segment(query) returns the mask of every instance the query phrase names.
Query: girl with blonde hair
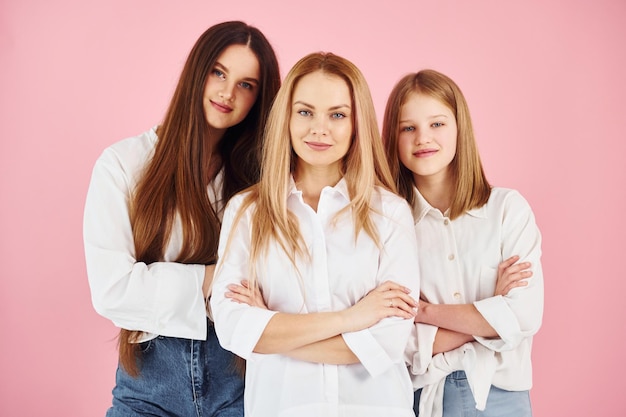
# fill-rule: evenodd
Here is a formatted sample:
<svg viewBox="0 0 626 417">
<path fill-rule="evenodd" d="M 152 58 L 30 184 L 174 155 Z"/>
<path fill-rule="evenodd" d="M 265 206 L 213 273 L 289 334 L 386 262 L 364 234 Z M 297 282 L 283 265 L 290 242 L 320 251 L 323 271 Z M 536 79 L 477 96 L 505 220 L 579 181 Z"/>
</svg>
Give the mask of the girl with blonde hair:
<svg viewBox="0 0 626 417">
<path fill-rule="evenodd" d="M 524 198 L 515 190 L 490 186 L 485 176 L 477 149 L 468 107 L 462 92 L 450 78 L 432 69 L 404 76 L 394 87 L 388 100 L 384 118 L 383 137 L 390 166 L 400 192 L 413 207 L 422 281 L 420 307 L 415 319 L 416 326 L 407 348 L 407 360 L 414 378 L 416 414 L 425 417 L 457 417 L 466 416 L 531 417 L 529 393 L 532 384 L 530 355 L 533 337 L 541 325 L 543 309 L 543 277 L 540 260 L 541 238 L 532 210 Z"/>
<path fill-rule="evenodd" d="M 225 211 L 211 305 L 219 340 L 224 347 L 247 360 L 245 402 L 246 416 L 412 416 L 412 387 L 402 354 L 411 330 L 417 302 L 408 294 L 419 294 L 418 267 L 415 254 L 417 249 L 409 205 L 394 193 L 395 186 L 385 159 L 369 89 L 360 71 L 350 61 L 329 53 L 313 53 L 299 60 L 286 77 L 272 107 L 266 127 L 260 183 L 233 198 Z"/>
</svg>

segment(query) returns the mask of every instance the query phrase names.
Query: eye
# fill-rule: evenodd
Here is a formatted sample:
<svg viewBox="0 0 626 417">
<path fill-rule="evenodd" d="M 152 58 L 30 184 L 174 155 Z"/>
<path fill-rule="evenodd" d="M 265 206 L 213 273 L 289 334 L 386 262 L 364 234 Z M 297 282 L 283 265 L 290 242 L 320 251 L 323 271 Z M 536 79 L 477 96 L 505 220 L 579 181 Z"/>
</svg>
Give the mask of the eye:
<svg viewBox="0 0 626 417">
<path fill-rule="evenodd" d="M 435 127 L 441 127 L 445 125 L 441 122 L 435 122 L 430 126 Z"/>
<path fill-rule="evenodd" d="M 214 69 L 212 74 L 223 80 L 226 76 L 224 72 L 218 69 Z"/>
<path fill-rule="evenodd" d="M 415 127 L 411 126 L 403 126 L 405 127 L 401 127 L 400 130 L 402 132 L 410 132 L 415 131 Z"/>
<path fill-rule="evenodd" d="M 347 116 L 343 113 L 339 112 L 334 112 L 336 113 L 332 113 L 331 116 L 332 119 L 342 119 L 346 117 Z"/>
<path fill-rule="evenodd" d="M 308 117 L 312 115 L 312 112 L 308 110 L 301 110 L 297 111 L 298 114 L 304 117 Z"/>
<path fill-rule="evenodd" d="M 242 82 L 241 81 L 240 86 L 245 89 L 252 90 L 254 88 L 253 84 L 246 82 Z"/>
</svg>

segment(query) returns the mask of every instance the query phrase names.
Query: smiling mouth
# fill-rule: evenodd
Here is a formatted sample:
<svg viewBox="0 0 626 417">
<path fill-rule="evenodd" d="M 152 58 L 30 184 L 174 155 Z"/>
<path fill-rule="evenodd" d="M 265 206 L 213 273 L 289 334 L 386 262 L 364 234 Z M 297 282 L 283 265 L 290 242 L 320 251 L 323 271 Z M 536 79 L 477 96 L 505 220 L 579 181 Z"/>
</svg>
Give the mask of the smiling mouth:
<svg viewBox="0 0 626 417">
<path fill-rule="evenodd" d="M 314 150 L 321 151 L 329 149 L 332 146 L 329 144 L 317 142 L 305 142 L 307 146 Z"/>
<path fill-rule="evenodd" d="M 232 111 L 233 109 L 229 106 L 213 101 L 211 101 L 211 103 L 215 109 L 216 108 L 219 111 L 224 113 L 228 113 Z"/>
<path fill-rule="evenodd" d="M 427 150 L 422 150 L 414 152 L 413 155 L 417 157 L 427 157 L 433 155 L 438 152 L 438 150 L 432 149 L 425 149 Z"/>
</svg>

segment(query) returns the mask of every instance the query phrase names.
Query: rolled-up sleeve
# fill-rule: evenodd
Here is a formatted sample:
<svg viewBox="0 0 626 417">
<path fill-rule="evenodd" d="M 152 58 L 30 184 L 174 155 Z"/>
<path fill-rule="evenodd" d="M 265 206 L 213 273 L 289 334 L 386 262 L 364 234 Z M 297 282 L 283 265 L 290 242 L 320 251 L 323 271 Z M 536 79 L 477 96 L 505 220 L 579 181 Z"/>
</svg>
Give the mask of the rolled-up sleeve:
<svg viewBox="0 0 626 417">
<path fill-rule="evenodd" d="M 210 303 L 212 315 L 215 322 L 215 327 L 218 338 L 222 347 L 245 359 L 249 359 L 262 334 L 271 318 L 276 312 L 234 302 L 225 297 L 229 284 L 240 284 L 243 279 L 249 279 L 250 269 L 250 254 L 249 209 L 235 225 L 235 218 L 243 201 L 243 195 L 237 195 L 231 199 L 225 210 L 218 252 L 218 259 Z"/>
<path fill-rule="evenodd" d="M 389 214 L 386 221 L 387 229 L 387 235 L 381 236 L 383 245 L 380 256 L 377 278 L 377 286 L 388 280 L 393 281 L 410 289 L 410 294 L 414 299 L 419 299 L 419 270 L 417 256 L 417 244 L 414 231 L 413 218 L 408 205 L 403 201 L 396 201 L 392 210 L 388 210 Z M 395 364 L 404 362 L 405 348 L 409 339 L 414 320 L 392 317 L 383 320 L 371 327 L 361 331 L 343 334 L 343 338 L 348 346 L 359 359 L 370 375 L 375 376 L 384 372 Z"/>
<path fill-rule="evenodd" d="M 425 373 L 432 360 L 433 354 L 433 349 L 435 338 L 439 327 L 421 323 L 417 323 L 413 325 L 411 335 L 405 349 L 405 361 L 412 375 L 419 375 Z"/>
<path fill-rule="evenodd" d="M 504 351 L 516 348 L 524 338 L 534 335 L 540 328 L 542 321 L 544 295 L 543 276 L 541 264 L 541 235 L 535 221 L 533 213 L 527 201 L 517 192 L 510 192 L 504 197 L 502 217 L 502 259 L 506 259 L 514 255 L 520 255 L 520 262 L 531 262 L 533 275 L 528 281 L 528 286 L 514 288 L 506 296 L 496 296 L 473 302 L 477 309 L 497 332 L 500 338 L 488 338 L 476 337 L 477 341 L 489 348 L 496 351 Z"/>
<path fill-rule="evenodd" d="M 204 265 L 189 265 L 172 262 L 156 262 L 148 265 L 135 259 L 135 250 L 129 214 L 129 200 L 138 168 L 124 161 L 124 156 L 135 161 L 145 159 L 146 148 L 141 146 L 125 149 L 131 154 L 119 153 L 112 148 L 105 150 L 95 164 L 85 203 L 83 225 L 83 233 L 87 271 L 93 304 L 96 311 L 121 328 L 168 336 L 202 339 L 206 336 L 206 317 L 202 288 L 204 277 Z"/>
</svg>

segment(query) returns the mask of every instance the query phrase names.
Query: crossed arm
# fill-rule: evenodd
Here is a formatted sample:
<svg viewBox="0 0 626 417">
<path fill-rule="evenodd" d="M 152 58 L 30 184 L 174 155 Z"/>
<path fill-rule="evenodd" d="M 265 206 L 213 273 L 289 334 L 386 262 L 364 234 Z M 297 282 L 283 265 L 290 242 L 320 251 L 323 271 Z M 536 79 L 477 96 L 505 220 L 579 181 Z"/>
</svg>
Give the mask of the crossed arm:
<svg viewBox="0 0 626 417">
<path fill-rule="evenodd" d="M 473 304 L 432 304 L 420 299 L 419 304 L 419 312 L 414 319 L 416 323 L 429 324 L 438 327 L 433 347 L 433 355 L 452 350 L 466 343 L 474 340 L 474 336 L 491 337 L 498 337 L 497 333 L 493 328 L 479 312 Z M 531 265 L 528 261 L 516 264 L 520 256 L 513 256 L 502 262 L 498 267 L 498 276 L 494 296 L 507 294 L 511 289 L 528 285 L 526 280 L 532 276 Z"/>
<path fill-rule="evenodd" d="M 417 302 L 409 296 L 406 288 L 387 280 L 352 307 L 339 312 L 306 314 L 307 315 L 278 313 L 272 317 L 255 348 L 256 353 L 280 353 L 296 359 L 313 362 L 337 364 L 346 364 L 359 363 L 358 359 L 345 343 L 341 333 L 365 329 L 388 317 L 414 318 L 414 322 L 435 325 L 438 329 L 433 348 L 433 354 L 448 351 L 474 340 L 473 336 L 496 337 L 497 333 L 472 304 L 453 305 L 439 304 L 431 304 L 423 300 L 419 300 L 419 312 L 416 316 Z M 500 263 L 498 270 L 498 277 L 494 295 L 506 295 L 511 289 L 527 285 L 526 279 L 531 277 L 530 263 L 526 262 L 515 264 L 519 259 L 517 255 Z M 259 289 L 250 289 L 246 280 L 241 285 L 231 284 L 225 296 L 234 302 L 247 304 L 267 309 Z"/>
<path fill-rule="evenodd" d="M 398 317 L 405 319 L 414 319 L 417 310 L 418 302 L 409 295 L 409 289 L 391 281 L 386 281 L 370 292 L 352 307 L 336 312 L 299 314 L 277 313 L 271 318 L 257 344 L 254 351 L 258 353 L 279 353 L 296 359 L 313 362 L 335 364 L 358 364 L 359 360 L 349 348 L 341 335 L 348 332 L 353 332 L 369 328 L 385 318 Z M 243 281 L 241 285 L 231 284 L 225 296 L 233 302 L 241 303 L 268 309 L 258 288 L 250 289 L 247 281 Z"/>
</svg>

